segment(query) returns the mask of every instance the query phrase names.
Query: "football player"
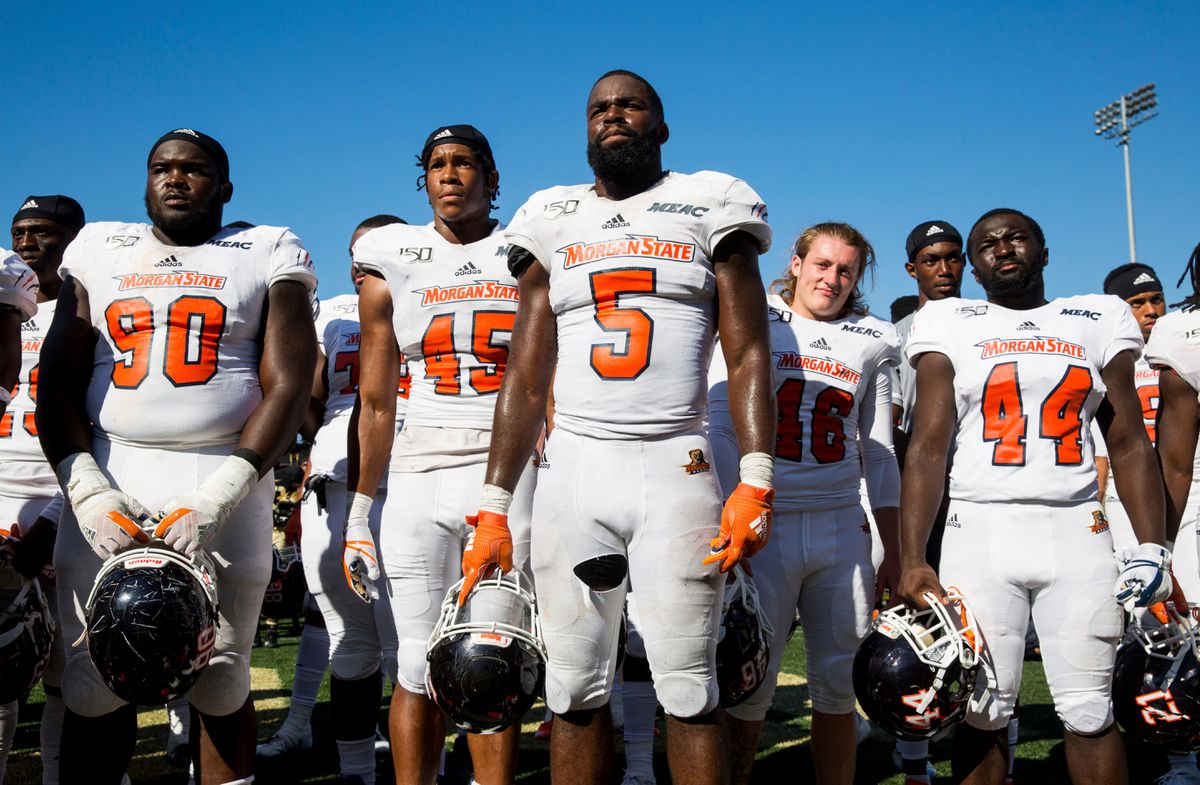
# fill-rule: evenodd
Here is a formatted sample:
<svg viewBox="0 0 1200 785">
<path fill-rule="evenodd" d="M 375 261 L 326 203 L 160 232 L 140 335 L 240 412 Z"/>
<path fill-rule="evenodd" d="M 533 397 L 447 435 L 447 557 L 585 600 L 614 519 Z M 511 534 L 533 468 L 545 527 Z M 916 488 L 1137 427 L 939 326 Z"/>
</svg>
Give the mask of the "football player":
<svg viewBox="0 0 1200 785">
<path fill-rule="evenodd" d="M 312 490 L 302 504 L 301 550 L 308 587 L 324 618 L 327 635 L 323 648 L 321 628 L 306 623 L 297 656 L 296 685 L 304 684 L 303 698 L 298 702 L 294 693 L 288 716 L 274 737 L 256 751 L 260 757 L 272 757 L 293 749 L 304 749 L 312 746 L 311 715 L 327 663 L 320 650 L 325 647 L 332 672 L 330 695 L 342 777 L 358 777 L 367 785 L 375 782 L 375 734 L 384 671 L 394 677 L 394 662 L 384 662 L 384 656 L 393 657 L 396 646 L 394 625 L 386 592 L 373 604 L 364 604 L 347 583 L 343 572 L 342 533 L 345 527 L 346 497 L 347 434 L 357 394 L 360 334 L 357 293 L 366 274 L 352 262 L 350 271 L 355 293 L 322 300 L 317 321 L 318 358 L 312 393 L 302 433 L 315 441 L 310 455 L 311 467 L 306 487 Z M 376 215 L 361 222 L 352 235 L 350 248 L 371 229 L 405 222 L 392 215 Z M 378 538 L 379 514 L 386 491 L 378 491 L 370 518 L 372 535 Z M 402 424 L 407 396 L 407 374 L 403 374 L 397 409 L 397 431 Z"/>
<path fill-rule="evenodd" d="M 771 538 L 752 562 L 759 595 L 775 633 L 768 637 L 770 660 L 764 683 L 745 701 L 728 709 L 735 762 L 734 783 L 748 784 L 760 729 L 770 706 L 785 647 L 786 634 L 798 606 L 805 635 L 812 715 L 812 750 L 817 782 L 850 785 L 855 771 L 855 701 L 850 672 L 859 643 L 868 631 L 872 603 L 893 590 L 899 575 L 899 471 L 892 444 L 891 377 L 900 355 L 895 327 L 869 313 L 861 292 L 862 279 L 875 265 L 874 249 L 859 231 L 845 223 L 823 223 L 805 229 L 796 243 L 791 262 L 768 296 L 773 377 L 779 415 L 775 448 L 775 521 Z M 863 478 L 886 554 L 877 572 L 872 566 L 870 536 L 858 491 Z M 714 439 L 731 435 L 722 383 L 710 392 L 710 433 Z M 721 376 L 720 362 L 714 362 L 710 385 Z M 830 613 L 840 603 L 845 612 Z"/>
<path fill-rule="evenodd" d="M 917 311 L 928 302 L 960 296 L 965 261 L 961 233 L 951 224 L 943 219 L 921 222 L 910 231 L 905 243 L 906 257 L 905 270 L 917 283 Z M 908 363 L 900 363 L 894 377 L 893 403 L 899 430 L 895 433 L 900 461 L 912 428 L 912 415 L 916 394 L 914 369 Z M 900 757 L 900 766 L 910 785 L 921 785 L 931 775 L 928 762 L 928 742 L 897 740 L 896 752 Z M 926 550 L 926 560 L 936 571 L 940 561 L 940 552 L 948 501 L 947 496 L 939 508 Z M 902 346 L 907 337 L 915 315 L 916 310 L 894 323 Z"/>
<path fill-rule="evenodd" d="M 54 555 L 64 642 L 81 640 L 85 632 L 84 609 L 96 575 L 107 557 L 154 539 L 188 557 L 202 549 L 212 556 L 220 605 L 219 634 L 212 657 L 188 695 L 193 711 L 193 759 L 198 784 L 251 782 L 256 720 L 250 696 L 250 648 L 272 563 L 271 518 L 273 464 L 295 438 L 310 393 L 316 349 L 310 301 L 316 282 L 309 255 L 288 228 L 222 223 L 223 208 L 233 195 L 227 153 L 213 137 L 185 128 L 169 132 L 154 143 L 148 156 L 145 200 L 151 223 L 93 223 L 85 226 L 67 250 L 61 267 L 63 308 L 57 309 L 43 348 L 36 421 L 41 442 L 66 498 Z M 106 687 L 84 646 L 69 647 L 63 683 L 66 706 L 60 776 L 67 782 L 118 783 L 130 759 L 136 736 L 136 712 Z"/>
<path fill-rule="evenodd" d="M 1193 293 L 1181 303 L 1182 309 L 1157 318 L 1146 346 L 1145 359 L 1151 369 L 1158 370 L 1157 451 L 1161 466 L 1167 511 L 1166 540 L 1175 540 L 1178 557 L 1175 570 L 1186 596 L 1194 603 L 1198 597 L 1188 594 L 1189 584 L 1197 580 L 1195 547 L 1200 547 L 1200 541 L 1185 535 L 1188 530 L 1194 533 L 1197 527 L 1197 508 L 1200 503 L 1193 486 L 1200 476 L 1195 470 L 1195 456 L 1198 449 L 1197 436 L 1200 429 L 1200 310 L 1200 244 L 1190 256 L 1185 276 L 1190 276 Z M 1200 782 L 1193 755 L 1189 750 L 1169 754 L 1171 770 L 1163 779 L 1172 774 L 1178 774 L 1177 782 Z"/>
<path fill-rule="evenodd" d="M 435 128 L 420 151 L 418 185 L 426 190 L 434 219 L 426 226 L 392 225 L 370 230 L 353 244 L 353 262 L 366 273 L 358 296 L 361 331 L 358 427 L 350 432 L 349 506 L 345 535 L 345 575 L 364 599 L 380 597 L 377 581 L 386 576 L 398 640 L 398 675 L 389 714 L 390 740 L 397 782 L 425 785 L 435 779 L 444 738 L 444 717 L 426 689 L 426 647 L 448 590 L 458 580 L 463 551 L 470 537 L 487 537 L 468 524 L 468 516 L 478 508 L 497 393 L 506 368 L 517 303 L 517 286 L 506 269 L 503 227 L 490 215 L 499 192 L 499 175 L 488 139 L 471 125 L 452 125 Z M 515 725 L 498 734 L 468 736 L 477 781 L 490 785 L 514 781 L 520 727 Z M 514 565 L 528 573 L 528 519 L 534 469 L 528 452 L 522 489 Z M 403 431 L 396 435 L 396 390 L 402 374 L 398 349 L 407 359 L 412 383 Z M 378 564 L 368 516 L 390 460 L 387 500 L 383 503 Z"/>
<path fill-rule="evenodd" d="M 21 535 L 14 551 L 14 566 L 28 576 L 39 574 L 51 562 L 61 500 L 45 512 L 58 493 L 57 480 L 41 449 L 34 419 L 40 349 L 53 316 L 61 282 L 57 272 L 66 248 L 86 222 L 81 204 L 67 195 L 27 196 L 11 221 L 13 249 L 38 277 L 38 315 L 24 324 L 21 331 L 21 371 L 9 410 L 0 421 L 0 524 L 18 523 Z M 61 689 L 63 654 L 61 640 L 56 640 L 51 659 L 43 678 L 45 701 L 40 728 L 43 785 L 57 785 L 59 753 L 64 708 Z M 54 605 L 54 585 L 48 581 L 43 585 Z"/>
<path fill-rule="evenodd" d="M 501 388 L 477 535 L 462 564 L 468 578 L 493 562 L 505 565 L 513 494 L 539 433 L 553 379 L 554 423 L 536 489 L 532 561 L 547 650 L 546 702 L 554 714 L 550 766 L 555 783 L 608 783 L 613 765 L 610 695 L 627 578 L 637 599 L 644 643 L 657 696 L 668 717 L 668 757 L 674 782 L 725 783 L 729 776 L 728 753 L 717 719 L 716 649 L 724 576 L 741 558 L 752 556 L 767 540 L 771 511 L 775 417 L 764 293 L 758 271 L 758 255 L 770 246 L 765 204 L 745 182 L 717 172 L 686 174 L 663 170 L 660 148 L 670 137 L 661 100 L 645 78 L 624 70 L 606 73 L 592 87 L 586 106 L 587 154 L 594 182 L 539 191 L 519 210 L 508 232 L 510 268 L 520 283 L 520 304 L 508 373 Z M 739 484 L 723 511 L 703 427 L 707 370 L 718 327 L 730 375 L 730 406 L 742 453 Z"/>
<path fill-rule="evenodd" d="M 968 235 L 968 258 L 987 301 L 952 298 L 927 303 L 914 320 L 904 353 L 917 370 L 917 395 L 902 487 L 902 599 L 919 608 L 926 590 L 944 598 L 943 585 L 956 587 L 970 602 L 994 659 L 996 689 L 970 709 L 955 738 L 954 769 L 958 781 L 999 785 L 1006 777 L 1007 725 L 1019 690 L 1025 633 L 1031 612 L 1040 634 L 1043 662 L 1056 710 L 1065 727 L 1067 767 L 1075 783 L 1124 783 L 1124 751 L 1113 721 L 1110 682 L 1122 617 L 1112 595 L 1115 579 L 1117 600 L 1131 608 L 1162 600 L 1170 590 L 1169 553 L 1163 546 L 1162 496 L 1133 381 L 1133 367 L 1143 341 L 1127 305 L 1112 296 L 1092 295 L 1045 300 L 1043 273 L 1050 257 L 1040 225 L 1024 213 L 1002 208 L 983 214 Z M 1142 500 L 1130 513 L 1140 545 L 1118 576 L 1110 536 L 1099 506 L 1089 422 L 1095 416 L 1105 432 L 1123 497 Z M 950 502 L 939 577 L 925 560 L 926 543 L 942 496 L 947 454 L 953 440 L 955 454 L 950 479 Z"/>
<path fill-rule="evenodd" d="M 0 247 L 0 425 L 11 426 L 13 414 L 5 411 L 12 402 L 12 390 L 16 389 L 23 364 L 22 337 L 22 322 L 28 323 L 38 311 L 37 301 L 38 289 L 37 275 L 16 254 Z M 7 569 L 14 549 L 18 547 L 22 522 L 27 524 L 41 512 L 44 504 L 39 505 L 23 518 L 20 517 L 25 499 L 0 497 L 0 511 L 4 517 L 0 521 L 0 568 Z M 18 700 L 0 703 L 0 781 L 3 781 L 8 756 L 18 723 Z M 39 563 L 30 572 L 31 577 L 40 572 L 43 565 Z M 0 462 L 0 471 L 7 471 L 8 466 Z M 0 653 L 0 659 L 8 661 L 8 654 Z"/>
</svg>

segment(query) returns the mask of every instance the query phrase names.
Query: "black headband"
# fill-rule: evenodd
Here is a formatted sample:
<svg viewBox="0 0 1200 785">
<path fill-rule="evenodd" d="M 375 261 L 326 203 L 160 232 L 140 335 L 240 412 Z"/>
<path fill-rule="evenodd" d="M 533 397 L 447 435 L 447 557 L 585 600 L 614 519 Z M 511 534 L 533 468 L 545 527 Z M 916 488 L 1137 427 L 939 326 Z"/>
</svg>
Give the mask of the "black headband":
<svg viewBox="0 0 1200 785">
<path fill-rule="evenodd" d="M 188 128 L 180 128 L 166 133 L 153 144 L 147 160 L 148 167 L 157 148 L 167 141 L 178 140 L 189 142 L 198 147 L 207 154 L 217 167 L 225 181 L 229 181 L 229 160 L 226 152 L 221 144 L 211 136 Z"/>
<path fill-rule="evenodd" d="M 1107 281 L 1104 288 L 1105 294 L 1115 295 L 1125 300 L 1137 295 L 1149 292 L 1163 292 L 1163 285 L 1152 268 L 1145 265 L 1136 265 L 1120 272 Z"/>
<path fill-rule="evenodd" d="M 30 195 L 26 198 L 14 216 L 13 223 L 26 219 L 47 219 L 55 222 L 65 227 L 76 231 L 83 227 L 85 220 L 83 208 L 76 200 L 68 196 L 59 195 L 35 196 Z"/>
<path fill-rule="evenodd" d="M 956 228 L 946 221 L 926 221 L 916 226 L 910 233 L 906 241 L 906 249 L 908 261 L 912 261 L 917 253 L 924 248 L 943 241 L 956 243 L 961 249 L 963 244 L 961 235 Z"/>
<path fill-rule="evenodd" d="M 423 146 L 419 161 L 423 167 L 427 166 L 432 150 L 437 146 L 454 143 L 465 145 L 474 151 L 476 155 L 494 166 L 494 158 L 487 138 L 479 131 L 471 125 L 460 124 L 440 127 L 429 135 Z"/>
</svg>

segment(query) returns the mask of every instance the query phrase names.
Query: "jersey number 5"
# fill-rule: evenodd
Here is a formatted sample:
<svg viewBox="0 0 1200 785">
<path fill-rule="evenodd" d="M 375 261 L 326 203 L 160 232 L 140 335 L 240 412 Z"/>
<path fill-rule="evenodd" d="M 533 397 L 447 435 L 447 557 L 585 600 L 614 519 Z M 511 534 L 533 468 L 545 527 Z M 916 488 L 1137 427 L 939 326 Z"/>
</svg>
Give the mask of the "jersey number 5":
<svg viewBox="0 0 1200 785">
<path fill-rule="evenodd" d="M 217 372 L 219 342 L 224 331 L 227 309 L 218 299 L 205 296 L 183 295 L 168 305 L 165 333 L 166 342 L 163 373 L 177 387 L 206 384 Z M 112 378 L 114 386 L 124 389 L 137 389 L 149 375 L 150 353 L 155 330 L 153 305 L 143 296 L 113 301 L 104 312 L 109 334 L 120 356 L 113 361 Z"/>
<path fill-rule="evenodd" d="M 1019 466 L 1025 465 L 1027 416 L 1024 412 L 1017 363 L 1009 362 L 996 365 L 989 374 L 982 397 L 983 441 L 994 442 L 992 465 Z M 1062 378 L 1042 402 L 1040 410 L 1040 438 L 1054 441 L 1056 465 L 1081 465 L 1083 458 L 1081 433 L 1083 407 L 1093 387 L 1091 372 L 1085 367 L 1072 365 L 1067 368 Z"/>
<path fill-rule="evenodd" d="M 623 268 L 592 273 L 589 279 L 594 302 L 594 319 L 605 332 L 623 336 L 624 349 L 619 349 L 617 342 L 595 343 L 591 349 L 590 365 L 597 374 L 603 379 L 622 380 L 636 379 L 649 366 L 654 323 L 652 318 L 641 308 L 620 307 L 620 296 L 628 294 L 651 293 L 655 291 L 655 270 L 647 268 Z"/>
</svg>

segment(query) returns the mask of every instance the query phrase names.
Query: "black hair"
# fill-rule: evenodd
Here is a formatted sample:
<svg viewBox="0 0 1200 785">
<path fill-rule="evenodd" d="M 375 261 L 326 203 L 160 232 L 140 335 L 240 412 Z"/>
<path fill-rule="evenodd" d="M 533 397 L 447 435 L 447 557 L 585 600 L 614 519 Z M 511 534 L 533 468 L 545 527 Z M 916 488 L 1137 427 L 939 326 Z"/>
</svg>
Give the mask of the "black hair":
<svg viewBox="0 0 1200 785">
<path fill-rule="evenodd" d="M 407 224 L 407 222 L 397 216 L 389 214 L 378 214 L 365 219 L 356 227 L 355 232 L 364 229 L 372 229 L 393 224 Z"/>
<path fill-rule="evenodd" d="M 1046 245 L 1044 232 L 1036 220 L 1021 211 L 1011 208 L 996 208 L 984 213 L 972 226 L 967 236 L 967 242 L 965 250 L 968 260 L 974 264 L 970 251 L 971 239 L 976 228 L 985 220 L 995 215 L 1002 214 L 1009 214 L 1018 216 L 1025 220 L 1033 232 L 1040 245 L 1045 249 Z"/>
<path fill-rule="evenodd" d="M 625 69 L 614 69 L 608 71 L 602 75 L 593 83 L 593 87 L 601 81 L 612 76 L 626 76 L 636 80 L 644 85 L 648 92 L 651 104 L 657 112 L 660 118 L 664 118 L 664 108 L 660 97 L 654 87 L 641 75 Z"/>
<path fill-rule="evenodd" d="M 916 295 L 906 295 L 898 298 L 891 303 L 890 309 L 891 321 L 895 324 L 916 311 L 919 304 L 919 297 Z"/>
<path fill-rule="evenodd" d="M 1191 311 L 1200 308 L 1200 244 L 1197 244 L 1192 251 L 1184 272 L 1176 283 L 1177 287 L 1181 285 L 1185 278 L 1189 278 L 1193 290 L 1191 294 L 1179 303 L 1175 303 L 1172 307 L 1181 307 L 1185 310 Z"/>
<path fill-rule="evenodd" d="M 1147 271 L 1156 278 L 1158 277 L 1153 268 L 1148 265 L 1141 263 L 1132 262 L 1125 263 L 1111 270 L 1106 276 L 1103 283 L 1102 291 L 1107 294 L 1111 293 L 1109 290 L 1110 284 L 1114 279 L 1134 269 L 1141 269 Z"/>
<path fill-rule="evenodd" d="M 468 145 L 472 152 L 479 161 L 486 181 L 490 177 L 490 173 L 497 171 L 495 163 L 491 155 L 472 145 Z M 418 154 L 416 164 L 422 171 L 415 182 L 418 191 L 426 190 L 427 168 L 427 160 Z M 496 201 L 500 194 L 500 188 L 498 184 L 488 192 L 491 211 L 497 209 Z"/>
</svg>

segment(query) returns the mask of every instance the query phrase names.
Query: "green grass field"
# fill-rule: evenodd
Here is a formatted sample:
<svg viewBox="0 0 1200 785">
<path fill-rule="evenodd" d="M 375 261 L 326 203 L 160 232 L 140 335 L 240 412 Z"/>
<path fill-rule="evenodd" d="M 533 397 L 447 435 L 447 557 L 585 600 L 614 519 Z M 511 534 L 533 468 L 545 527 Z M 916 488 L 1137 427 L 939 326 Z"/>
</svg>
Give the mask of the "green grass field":
<svg viewBox="0 0 1200 785">
<path fill-rule="evenodd" d="M 809 705 L 804 673 L 803 635 L 797 633 L 787 652 L 775 702 L 767 721 L 755 768 L 754 783 L 804 783 L 813 781 L 809 739 Z M 1026 663 L 1021 698 L 1021 736 L 1014 778 L 1017 785 L 1047 785 L 1067 782 L 1060 726 L 1055 716 L 1039 662 Z M 276 649 L 255 649 L 253 659 L 253 693 L 258 713 L 260 741 L 269 737 L 285 717 L 290 693 L 297 638 L 284 636 Z M 256 783 L 316 783 L 337 781 L 336 750 L 332 739 L 327 677 L 314 716 L 314 748 L 275 761 L 256 772 Z M 134 783 L 177 785 L 186 782 L 186 773 L 168 766 L 163 755 L 168 726 L 164 709 L 141 711 L 139 745 L 129 773 Z M 7 785 L 35 785 L 40 782 L 40 765 L 37 749 L 42 697 L 40 687 L 35 689 L 21 715 L 21 722 L 8 766 Z M 902 785 L 903 779 L 891 766 L 892 739 L 877 731 L 859 747 L 857 783 Z M 549 785 L 548 744 L 534 740 L 531 734 L 544 714 L 540 703 L 526 718 L 523 735 L 520 782 L 530 785 Z M 1154 750 L 1130 746 L 1131 783 L 1151 783 L 1165 768 L 1165 762 Z M 942 783 L 949 783 L 949 742 L 935 743 L 932 754 Z M 671 782 L 665 765 L 665 749 L 661 737 L 656 744 L 655 764 L 660 785 Z M 390 782 L 390 761 L 379 759 L 380 784 Z M 449 766 L 466 764 L 457 751 L 447 756 Z"/>
</svg>

